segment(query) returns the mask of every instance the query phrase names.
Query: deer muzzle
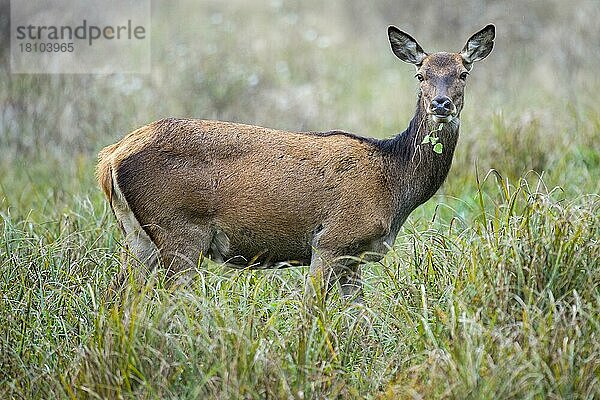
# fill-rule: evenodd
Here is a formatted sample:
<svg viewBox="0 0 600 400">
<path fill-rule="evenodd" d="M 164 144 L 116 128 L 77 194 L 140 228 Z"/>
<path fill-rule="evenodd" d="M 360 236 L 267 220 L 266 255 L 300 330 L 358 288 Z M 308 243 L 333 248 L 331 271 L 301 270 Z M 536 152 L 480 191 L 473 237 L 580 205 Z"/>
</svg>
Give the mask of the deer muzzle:
<svg viewBox="0 0 600 400">
<path fill-rule="evenodd" d="M 446 96 L 436 96 L 431 102 L 428 112 L 436 123 L 448 122 L 453 119 L 456 114 L 456 107 L 450 98 Z"/>
</svg>

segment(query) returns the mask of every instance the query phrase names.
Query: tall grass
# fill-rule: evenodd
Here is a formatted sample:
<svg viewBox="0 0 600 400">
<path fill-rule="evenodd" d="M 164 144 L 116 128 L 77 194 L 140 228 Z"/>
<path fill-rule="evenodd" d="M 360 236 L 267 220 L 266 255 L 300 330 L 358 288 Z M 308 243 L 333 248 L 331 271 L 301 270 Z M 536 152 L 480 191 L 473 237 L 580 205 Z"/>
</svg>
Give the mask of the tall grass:
<svg viewBox="0 0 600 400">
<path fill-rule="evenodd" d="M 596 106 L 598 52 L 588 51 L 600 38 L 597 4 L 584 0 L 576 7 L 557 1 L 532 4 L 511 1 L 501 7 L 472 1 L 452 1 L 438 8 L 419 2 L 278 2 L 235 2 L 153 3 L 151 75 L 65 76 L 8 74 L 7 49 L 2 50 L 0 93 L 0 398 L 233 398 L 381 398 L 523 399 L 600 398 L 600 183 L 600 115 Z M 411 31 L 427 49 L 459 49 L 469 33 L 491 21 L 499 25 L 495 52 L 469 78 L 459 144 L 449 179 L 437 196 L 413 213 L 383 261 L 365 266 L 366 305 L 347 305 L 336 292 L 326 301 L 304 302 L 305 268 L 271 271 L 232 271 L 209 262 L 199 267 L 196 275 L 186 286 L 166 286 L 162 270 L 140 275 L 135 261 L 122 262 L 122 237 L 92 175 L 97 151 L 141 124 L 169 115 L 234 120 L 279 128 L 321 130 L 339 128 L 381 138 L 404 129 L 415 107 L 413 72 L 393 58 L 386 43 L 385 26 L 393 22 Z M 131 270 L 122 286 L 114 285 L 122 268 Z"/>
<path fill-rule="evenodd" d="M 384 261 L 366 268 L 366 306 L 350 306 L 334 295 L 330 301 L 307 306 L 302 293 L 304 277 L 302 269 L 264 272 L 231 271 L 215 265 L 203 267 L 187 287 L 165 288 L 160 272 L 143 283 L 131 280 L 117 297 L 106 292 L 121 264 L 113 249 L 119 237 L 102 232 L 106 211 L 82 202 L 75 205 L 82 227 L 69 217 L 41 226 L 3 214 L 2 290 L 3 296 L 2 377 L 7 394 L 35 394 L 35 398 L 118 398 L 336 398 L 361 398 L 378 394 L 385 399 L 406 396 L 469 398 L 593 398 L 600 393 L 598 378 L 600 354 L 598 317 L 600 274 L 599 262 L 600 200 L 595 194 L 566 202 L 557 191 L 546 193 L 540 180 L 533 187 L 524 180 L 514 183 L 489 176 L 481 185 L 482 196 L 468 216 L 420 223 L 404 229 L 397 245 Z"/>
</svg>

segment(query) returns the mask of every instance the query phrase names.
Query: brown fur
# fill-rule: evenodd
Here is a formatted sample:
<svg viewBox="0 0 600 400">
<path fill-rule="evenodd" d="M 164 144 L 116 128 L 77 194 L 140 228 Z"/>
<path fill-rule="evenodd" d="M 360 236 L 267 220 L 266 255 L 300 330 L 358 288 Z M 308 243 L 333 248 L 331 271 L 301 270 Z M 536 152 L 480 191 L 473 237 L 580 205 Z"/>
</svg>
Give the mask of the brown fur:
<svg viewBox="0 0 600 400">
<path fill-rule="evenodd" d="M 112 203 L 113 188 L 112 183 L 112 167 L 109 159 L 112 152 L 118 147 L 118 143 L 113 145 L 105 147 L 98 155 L 98 164 L 96 168 L 96 175 L 99 185 L 103 191 L 109 202 Z"/>
<path fill-rule="evenodd" d="M 141 128 L 100 152 L 97 173 L 99 183 L 113 207 L 118 207 L 117 218 L 127 222 L 124 226 L 127 236 L 137 232 L 138 238 L 133 243 L 141 253 L 149 254 L 148 242 L 155 245 L 164 264 L 174 272 L 196 262 L 203 254 L 237 266 L 268 267 L 279 264 L 311 264 L 311 272 L 331 275 L 340 280 L 345 295 L 360 292 L 359 261 L 343 256 L 364 257 L 365 252 L 371 253 L 366 259 L 379 260 L 392 244 L 402 224 L 411 212 L 435 193 L 447 175 L 458 136 L 459 116 L 462 107 L 464 84 L 461 74 L 469 69 L 461 53 L 445 53 L 425 54 L 411 37 L 391 26 L 390 39 L 394 52 L 402 59 L 416 64 L 418 73 L 424 75 L 415 116 L 406 131 L 389 140 L 368 139 L 340 131 L 317 133 L 290 132 L 228 122 L 185 119 L 164 119 Z M 445 151 L 437 154 L 419 144 L 436 124 L 432 123 L 432 98 L 442 95 L 448 97 L 454 112 L 438 135 Z M 488 54 L 479 47 L 492 44 L 481 39 L 482 44 L 469 48 L 475 62 Z"/>
<path fill-rule="evenodd" d="M 332 223 L 332 231 L 322 238 L 325 244 L 360 248 L 362 243 L 356 243 L 358 234 L 346 223 L 349 210 L 362 219 L 354 225 L 367 235 L 381 235 L 389 223 L 391 207 L 391 193 L 383 170 L 382 157 L 366 142 L 341 134 L 324 136 L 301 133 L 284 132 L 252 126 L 215 121 L 165 119 L 157 122 L 143 134 L 155 138 L 133 154 L 115 162 L 118 183 L 135 215 L 159 249 L 172 248 L 187 255 L 194 247 L 197 253 L 208 254 L 211 242 L 219 230 L 229 237 L 229 249 L 223 248 L 220 255 L 232 263 L 244 265 L 258 261 L 269 263 L 285 261 L 310 262 L 312 236 L 320 225 Z M 199 245 L 185 233 L 191 230 L 201 230 L 206 239 Z"/>
<path fill-rule="evenodd" d="M 115 167 L 119 165 L 121 161 L 137 151 L 146 144 L 146 142 L 152 139 L 151 131 L 154 124 L 149 124 L 134 131 L 129 134 L 120 141 L 106 147 L 101 150 L 98 156 L 98 164 L 96 170 L 96 175 L 99 185 L 111 203 L 113 194 L 112 172 Z"/>
</svg>

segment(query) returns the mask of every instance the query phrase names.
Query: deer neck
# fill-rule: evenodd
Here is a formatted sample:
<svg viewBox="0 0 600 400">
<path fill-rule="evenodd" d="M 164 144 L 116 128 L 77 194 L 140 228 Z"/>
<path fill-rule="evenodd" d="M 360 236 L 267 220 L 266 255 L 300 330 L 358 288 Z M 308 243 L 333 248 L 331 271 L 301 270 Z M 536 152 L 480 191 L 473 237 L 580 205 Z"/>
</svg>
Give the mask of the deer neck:
<svg viewBox="0 0 600 400">
<path fill-rule="evenodd" d="M 399 213 L 408 215 L 414 209 L 432 197 L 444 182 L 450 169 L 455 148 L 458 140 L 460 120 L 458 115 L 450 122 L 443 124 L 441 128 L 439 123 L 434 123 L 428 116 L 420 94 L 415 114 L 406 130 L 387 142 L 388 152 L 388 167 L 392 180 L 391 184 Z M 441 143 L 441 147 L 434 147 L 436 143 Z"/>
</svg>

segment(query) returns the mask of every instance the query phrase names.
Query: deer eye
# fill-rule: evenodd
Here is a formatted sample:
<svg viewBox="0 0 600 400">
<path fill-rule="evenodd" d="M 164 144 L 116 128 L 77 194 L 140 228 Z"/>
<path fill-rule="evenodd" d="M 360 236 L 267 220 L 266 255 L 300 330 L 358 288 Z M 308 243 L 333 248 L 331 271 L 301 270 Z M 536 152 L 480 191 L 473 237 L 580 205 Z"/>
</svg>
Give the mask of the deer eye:
<svg viewBox="0 0 600 400">
<path fill-rule="evenodd" d="M 420 73 L 418 73 L 414 76 L 421 82 L 423 82 L 425 80 L 424 76 Z"/>
<path fill-rule="evenodd" d="M 459 77 L 460 77 L 460 79 L 464 81 L 465 80 L 466 80 L 469 74 L 468 72 L 462 72 Z"/>
</svg>

